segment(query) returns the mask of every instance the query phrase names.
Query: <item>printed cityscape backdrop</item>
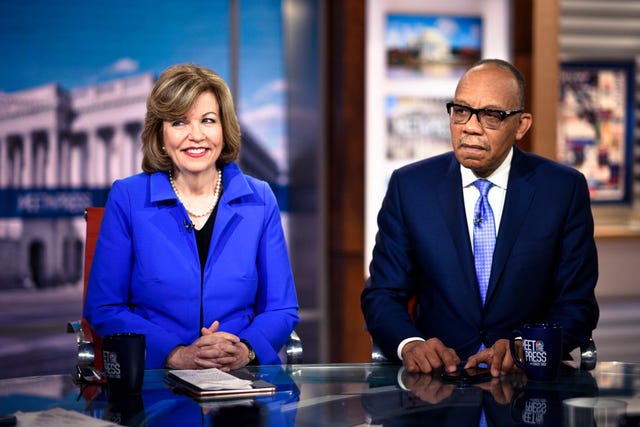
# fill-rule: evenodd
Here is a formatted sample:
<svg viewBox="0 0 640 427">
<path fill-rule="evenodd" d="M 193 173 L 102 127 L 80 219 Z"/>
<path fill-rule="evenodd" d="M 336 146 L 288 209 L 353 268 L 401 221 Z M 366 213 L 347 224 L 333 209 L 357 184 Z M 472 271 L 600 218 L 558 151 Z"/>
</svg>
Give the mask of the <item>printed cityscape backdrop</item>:
<svg viewBox="0 0 640 427">
<path fill-rule="evenodd" d="M 86 206 L 103 206 L 112 181 L 140 171 L 140 134 L 143 125 L 146 98 L 157 76 L 171 64 L 191 62 L 212 68 L 228 81 L 237 80 L 236 106 L 243 131 L 242 167 L 245 171 L 272 184 L 284 211 L 286 207 L 287 166 L 284 115 L 284 62 L 280 0 L 241 3 L 237 28 L 231 25 L 228 1 L 196 1 L 187 3 L 168 1 L 110 2 L 101 6 L 75 1 L 60 3 L 37 0 L 26 4 L 15 2 L 0 2 L 0 53 L 6 66 L 0 68 L 0 289 L 43 288 L 80 283 L 82 273 L 85 223 L 82 216 Z M 230 75 L 230 39 L 232 31 L 239 38 L 238 75 Z"/>
</svg>

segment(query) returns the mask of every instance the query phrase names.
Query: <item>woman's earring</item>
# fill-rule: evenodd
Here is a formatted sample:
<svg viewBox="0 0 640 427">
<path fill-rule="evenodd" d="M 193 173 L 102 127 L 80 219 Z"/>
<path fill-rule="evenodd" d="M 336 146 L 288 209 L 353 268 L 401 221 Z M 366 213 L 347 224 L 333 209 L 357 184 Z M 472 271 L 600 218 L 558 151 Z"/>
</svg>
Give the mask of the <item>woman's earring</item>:
<svg viewBox="0 0 640 427">
<path fill-rule="evenodd" d="M 162 146 L 162 150 L 166 152 L 166 147 L 164 146 Z"/>
</svg>

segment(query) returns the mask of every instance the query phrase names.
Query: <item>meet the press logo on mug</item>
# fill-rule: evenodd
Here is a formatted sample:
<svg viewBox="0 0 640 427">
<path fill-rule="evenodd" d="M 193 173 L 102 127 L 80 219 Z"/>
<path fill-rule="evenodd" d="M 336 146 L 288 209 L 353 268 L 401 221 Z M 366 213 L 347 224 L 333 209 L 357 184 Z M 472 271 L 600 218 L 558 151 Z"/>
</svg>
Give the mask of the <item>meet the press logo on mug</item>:
<svg viewBox="0 0 640 427">
<path fill-rule="evenodd" d="M 541 340 L 535 340 L 523 339 L 523 348 L 525 359 L 530 365 L 535 366 L 547 366 L 547 354 L 544 348 L 544 342 Z"/>
<path fill-rule="evenodd" d="M 117 359 L 117 353 L 108 351 L 103 351 L 103 360 L 105 373 L 107 377 L 114 378 L 120 378 L 121 372 L 121 368 L 120 364 Z"/>
</svg>

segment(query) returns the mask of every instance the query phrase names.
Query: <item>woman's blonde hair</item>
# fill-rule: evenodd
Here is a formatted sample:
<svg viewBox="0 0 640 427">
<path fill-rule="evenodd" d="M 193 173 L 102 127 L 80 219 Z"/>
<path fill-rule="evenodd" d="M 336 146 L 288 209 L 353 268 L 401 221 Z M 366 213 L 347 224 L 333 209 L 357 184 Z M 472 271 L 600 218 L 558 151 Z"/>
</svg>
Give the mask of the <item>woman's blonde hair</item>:
<svg viewBox="0 0 640 427">
<path fill-rule="evenodd" d="M 218 101 L 220 117 L 223 133 L 223 149 L 216 163 L 217 168 L 221 168 L 228 163 L 237 159 L 239 154 L 241 143 L 241 133 L 231 93 L 227 84 L 220 76 L 207 68 L 191 64 L 178 64 L 170 67 L 162 73 L 156 82 L 147 100 L 147 110 L 144 126 L 141 137 L 142 141 L 142 168 L 144 172 L 151 173 L 159 171 L 170 171 L 173 167 L 173 162 L 163 149 L 163 121 L 174 121 L 185 117 L 193 105 L 197 97 L 203 93 L 208 91 L 212 92 Z"/>
</svg>

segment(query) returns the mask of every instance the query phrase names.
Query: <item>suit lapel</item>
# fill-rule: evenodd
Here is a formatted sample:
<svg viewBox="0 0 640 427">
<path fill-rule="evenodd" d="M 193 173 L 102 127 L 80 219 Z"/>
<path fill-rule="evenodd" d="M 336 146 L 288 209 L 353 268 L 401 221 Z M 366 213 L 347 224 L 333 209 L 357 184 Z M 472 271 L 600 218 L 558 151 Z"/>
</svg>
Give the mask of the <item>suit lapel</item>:
<svg viewBox="0 0 640 427">
<path fill-rule="evenodd" d="M 509 175 L 508 187 L 492 263 L 491 275 L 487 293 L 485 306 L 489 303 L 506 265 L 513 246 L 520 232 L 535 192 L 534 188 L 529 182 L 530 176 L 534 173 L 530 166 L 524 153 L 514 146 L 514 151 L 512 163 Z"/>
<path fill-rule="evenodd" d="M 208 263 L 216 261 L 226 245 L 230 237 L 234 232 L 243 220 L 242 209 L 246 197 L 253 195 L 253 191 L 235 163 L 230 163 L 223 169 L 223 193 L 219 203 L 209 250 Z"/>
<path fill-rule="evenodd" d="M 480 296 L 476 279 L 473 256 L 465 213 L 462 191 L 462 183 L 459 164 L 452 154 L 450 166 L 438 187 L 438 203 L 452 239 L 452 243 L 456 250 L 458 259 L 454 263 L 461 271 L 467 291 L 472 295 L 476 295 L 477 299 L 477 303 L 480 303 Z M 466 299 L 463 300 L 468 301 L 471 307 L 475 307 L 476 300 Z"/>
</svg>

